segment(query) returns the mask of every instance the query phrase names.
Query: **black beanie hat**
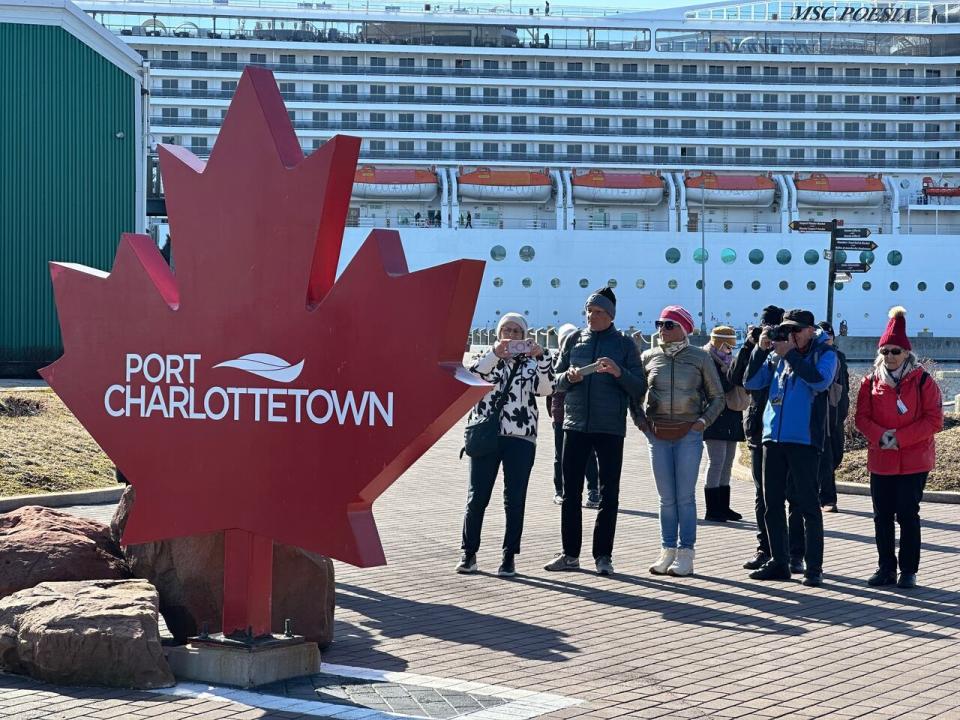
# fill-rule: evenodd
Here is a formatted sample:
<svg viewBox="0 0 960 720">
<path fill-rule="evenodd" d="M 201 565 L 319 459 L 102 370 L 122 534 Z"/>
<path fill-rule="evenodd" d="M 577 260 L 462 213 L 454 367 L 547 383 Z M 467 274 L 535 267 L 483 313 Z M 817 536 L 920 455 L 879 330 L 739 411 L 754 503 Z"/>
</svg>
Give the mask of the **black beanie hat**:
<svg viewBox="0 0 960 720">
<path fill-rule="evenodd" d="M 606 297 L 615 305 L 617 301 L 615 295 L 613 291 L 610 287 L 605 287 L 595 292 L 597 294 L 602 295 Z"/>
<path fill-rule="evenodd" d="M 784 309 L 773 305 L 771 305 L 764 308 L 761 314 L 760 321 L 762 325 L 769 325 L 773 326 L 778 325 L 782 322 L 784 314 Z"/>
</svg>

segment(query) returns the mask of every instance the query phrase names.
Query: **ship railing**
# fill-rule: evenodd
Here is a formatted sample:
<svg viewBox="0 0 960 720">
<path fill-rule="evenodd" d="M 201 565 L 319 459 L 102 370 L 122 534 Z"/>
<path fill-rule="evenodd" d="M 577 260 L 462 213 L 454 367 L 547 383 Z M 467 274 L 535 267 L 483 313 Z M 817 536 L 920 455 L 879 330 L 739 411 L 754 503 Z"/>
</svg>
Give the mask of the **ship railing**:
<svg viewBox="0 0 960 720">
<path fill-rule="evenodd" d="M 357 65 L 325 64 L 309 62 L 256 63 L 277 73 L 312 74 L 339 76 L 383 76 L 481 78 L 555 79 L 583 81 L 633 82 L 713 84 L 796 86 L 809 86 L 922 87 L 939 87 L 952 88 L 960 86 L 960 77 L 940 77 L 806 76 L 755 74 L 743 75 L 729 73 L 715 74 L 671 72 L 643 72 L 631 70 L 562 70 L 471 67 L 437 68 L 424 66 L 410 67 L 375 65 Z M 153 70 L 180 69 L 230 71 L 240 72 L 249 63 L 240 60 L 232 61 L 181 59 L 150 59 L 150 65 Z"/>
<path fill-rule="evenodd" d="M 468 226 L 465 217 L 458 220 L 457 225 L 460 229 L 466 230 L 475 229 L 514 229 L 533 230 L 542 229 L 551 230 L 556 229 L 556 218 L 484 218 L 471 215 L 470 224 Z"/>
<path fill-rule="evenodd" d="M 933 235 L 937 236 L 956 235 L 960 235 L 960 222 L 951 222 L 952 216 L 950 217 L 945 217 L 938 223 L 929 222 L 919 223 L 912 221 L 903 224 L 903 233 L 910 235 Z"/>
<path fill-rule="evenodd" d="M 626 231 L 643 232 L 666 231 L 670 228 L 667 220 L 659 221 L 655 220 L 645 221 L 639 221 L 619 222 L 611 220 L 589 220 L 585 223 L 581 222 L 579 226 L 591 231 L 595 230 L 602 231 Z M 571 229 L 576 229 L 576 225 Z"/>
<path fill-rule="evenodd" d="M 752 234 L 775 233 L 783 232 L 778 224 L 762 223 L 724 222 L 725 223 L 711 222 L 705 222 L 703 228 L 704 232 L 715 233 L 727 233 L 732 232 Z M 697 223 L 691 223 L 688 232 L 701 232 Z"/>
</svg>

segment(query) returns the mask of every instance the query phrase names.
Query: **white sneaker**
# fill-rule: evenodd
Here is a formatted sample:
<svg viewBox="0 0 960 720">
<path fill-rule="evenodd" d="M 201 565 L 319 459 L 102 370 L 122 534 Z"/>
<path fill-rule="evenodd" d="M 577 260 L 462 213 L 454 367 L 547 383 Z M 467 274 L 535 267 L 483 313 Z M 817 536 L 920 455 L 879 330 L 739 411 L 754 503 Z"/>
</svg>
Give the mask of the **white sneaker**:
<svg viewBox="0 0 960 720">
<path fill-rule="evenodd" d="M 657 562 L 649 567 L 650 574 L 661 575 L 667 574 L 668 569 L 674 562 L 678 551 L 674 548 L 662 548 Z"/>
<path fill-rule="evenodd" d="M 693 563 L 695 555 L 694 549 L 688 548 L 680 548 L 677 552 L 675 560 L 667 569 L 667 573 L 672 576 L 691 576 L 694 572 L 694 567 Z"/>
</svg>

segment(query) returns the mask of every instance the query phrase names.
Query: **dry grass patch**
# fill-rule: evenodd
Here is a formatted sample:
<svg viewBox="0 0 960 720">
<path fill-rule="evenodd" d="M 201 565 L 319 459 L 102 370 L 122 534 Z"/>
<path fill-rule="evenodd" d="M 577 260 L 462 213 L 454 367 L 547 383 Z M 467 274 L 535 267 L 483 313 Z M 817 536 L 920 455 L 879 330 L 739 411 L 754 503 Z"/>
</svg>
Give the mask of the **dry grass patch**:
<svg viewBox="0 0 960 720">
<path fill-rule="evenodd" d="M 18 392 L 0 392 L 0 496 L 46 493 L 109 487 L 115 484 L 113 465 L 73 415 L 52 391 L 44 389 Z"/>
</svg>

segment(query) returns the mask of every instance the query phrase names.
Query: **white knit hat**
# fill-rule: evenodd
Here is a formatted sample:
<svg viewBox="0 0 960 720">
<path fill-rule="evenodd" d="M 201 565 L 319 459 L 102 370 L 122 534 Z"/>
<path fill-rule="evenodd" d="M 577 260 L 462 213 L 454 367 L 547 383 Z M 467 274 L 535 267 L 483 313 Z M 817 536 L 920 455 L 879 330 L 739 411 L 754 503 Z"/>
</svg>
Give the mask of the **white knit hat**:
<svg viewBox="0 0 960 720">
<path fill-rule="evenodd" d="M 509 312 L 502 315 L 497 324 L 497 335 L 499 335 L 504 325 L 508 322 L 512 322 L 518 325 L 521 329 L 524 335 L 526 335 L 528 331 L 528 325 L 524 316 L 518 313 Z"/>
<path fill-rule="evenodd" d="M 567 338 L 579 329 L 571 323 L 566 323 L 557 328 L 558 343 L 560 347 L 562 347 Z"/>
</svg>

